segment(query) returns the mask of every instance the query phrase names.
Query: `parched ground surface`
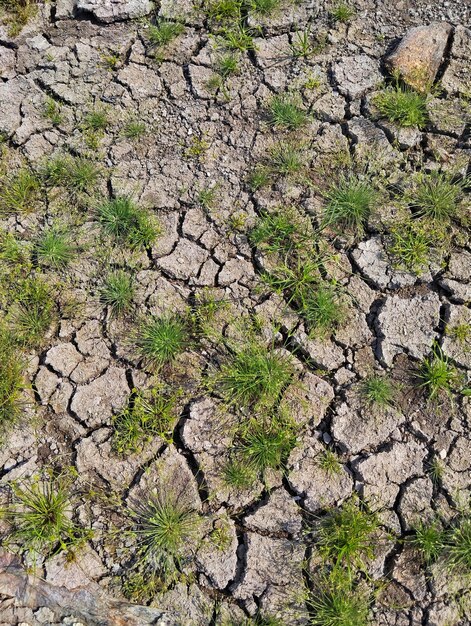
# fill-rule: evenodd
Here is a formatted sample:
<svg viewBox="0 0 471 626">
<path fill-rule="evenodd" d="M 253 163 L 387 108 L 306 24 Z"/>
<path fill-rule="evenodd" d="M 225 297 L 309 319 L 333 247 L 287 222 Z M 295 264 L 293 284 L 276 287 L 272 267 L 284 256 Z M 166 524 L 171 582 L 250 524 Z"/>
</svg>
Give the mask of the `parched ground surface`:
<svg viewBox="0 0 471 626">
<path fill-rule="evenodd" d="M 185 31 L 155 55 L 148 42 L 146 21 L 128 20 L 146 12 L 146 3 L 57 1 L 42 7 L 15 39 L 4 26 L 0 36 L 0 130 L 5 138 L 2 166 L 4 180 L 27 165 L 37 172 L 59 152 L 88 158 L 101 169 L 95 188 L 72 198 L 65 189 L 44 189 L 29 211 L 2 215 L 1 228 L 27 246 L 54 222 L 67 227 L 80 251 L 66 268 L 56 272 L 32 260 L 28 272 L 45 280 L 55 297 L 51 325 L 36 349 L 27 351 L 27 374 L 32 390 L 22 418 L 5 432 L 0 453 L 2 499 L 8 503 L 10 485 L 47 469 L 73 474 L 74 520 L 94 533 L 70 563 L 63 552 L 37 563 L 35 572 L 54 587 L 103 589 L 110 598 L 122 599 L 135 564 L 136 547 L 123 530 L 129 526 L 125 513 L 134 501 L 163 486 L 201 515 L 198 539 L 178 581 L 152 597 L 133 588 L 135 603 L 153 607 L 135 623 L 234 624 L 259 613 L 278 617 L 282 624 L 309 624 L 308 597 L 318 564 L 313 526 L 328 508 L 340 506 L 356 492 L 380 515 L 382 530 L 367 568 L 369 585 L 376 588 L 370 623 L 383 626 L 446 626 L 470 624 L 467 578 L 436 564 L 426 569 L 405 539 L 421 519 L 452 519 L 468 501 L 471 487 L 471 400 L 458 392 L 429 400 L 414 378 L 420 363 L 438 344 L 464 382 L 471 362 L 470 334 L 460 339 L 450 329 L 471 323 L 471 249 L 465 220 L 450 224 L 446 243 L 417 274 L 399 266 L 389 252 L 390 229 L 402 219 L 396 190 L 406 188 L 416 171 L 467 171 L 469 155 L 471 33 L 466 28 L 471 13 L 465 3 L 358 2 L 349 23 L 333 23 L 323 2 L 286 3 L 270 18 L 248 17 L 249 25 L 260 26 L 253 50 L 239 54 L 239 72 L 219 83 L 213 80 L 218 56 L 213 24 L 184 0 L 167 1 L 155 10 L 161 17 L 184 19 Z M 322 275 L 339 289 L 345 318 L 330 335 L 312 333 L 286 294 L 274 294 L 260 278 L 280 261 L 252 244 L 248 235 L 260 216 L 287 207 L 314 232 L 319 226 L 329 182 L 350 168 L 376 177 L 383 195 L 361 234 L 323 230 L 318 241 L 329 253 Z M 250 320 L 256 320 L 261 338 L 292 360 L 299 382 L 286 387 L 284 399 L 298 425 L 296 444 L 281 469 L 268 470 L 247 489 L 232 488 L 222 477 L 236 445 L 237 422 L 248 417 L 239 406 L 230 410 L 205 382 L 228 356 L 218 336 L 243 344 Z M 399 130 L 374 113 L 374 96 L 386 79 L 382 59 L 409 27 L 444 19 L 455 27 L 438 74 L 444 91 L 428 100 L 431 120 L 424 130 Z M 193 343 L 173 366 L 155 374 L 137 354 L 134 338 L 139 321 L 149 315 L 197 313 L 199 299 L 211 295 L 224 304 L 209 323 L 213 333 Z M 180 393 L 173 434 L 142 441 L 136 452 L 119 453 L 113 443 L 115 420 L 135 389 L 144 390 L 163 382 Z M 162 230 L 155 243 L 140 254 L 112 244 L 100 228 L 96 211 L 104 197 L 128 194 L 157 218 Z M 1 582 L 0 622 L 4 624 L 121 623 L 111 616 L 88 622 L 82 607 L 22 606 Z M 265 164 L 281 141 L 302 148 L 302 173 L 293 177 L 274 174 L 257 191 L 247 182 L 257 166 Z M 298 92 L 310 121 L 293 133 L 269 127 L 266 111 L 273 93 Z M 100 289 L 110 268 L 126 268 L 135 283 L 134 309 L 118 318 L 100 300 Z M 395 407 L 373 407 L 361 400 L 361 382 L 374 373 L 387 375 L 396 385 Z M 291 45 L 307 25 L 315 53 L 294 59 Z M 86 116 L 99 107 L 110 121 L 103 131 L 87 130 Z M 337 453 L 341 465 L 330 473 L 319 461 L 327 449 Z M 145 124 L 145 132 L 135 140 L 122 133 L 131 120 Z M 59 120 L 46 115 L 52 99 L 60 113 Z M 1 306 L 14 308 L 16 285 Z M 168 621 L 159 621 L 160 610 L 169 611 Z"/>
</svg>

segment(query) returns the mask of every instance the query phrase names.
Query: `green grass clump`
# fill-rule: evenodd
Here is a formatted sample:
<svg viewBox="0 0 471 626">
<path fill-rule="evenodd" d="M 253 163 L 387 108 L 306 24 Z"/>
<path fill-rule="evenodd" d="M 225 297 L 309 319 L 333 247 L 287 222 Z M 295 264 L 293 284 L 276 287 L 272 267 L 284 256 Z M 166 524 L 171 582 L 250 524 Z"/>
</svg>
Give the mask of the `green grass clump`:
<svg viewBox="0 0 471 626">
<path fill-rule="evenodd" d="M 352 175 L 343 176 L 335 183 L 331 187 L 326 195 L 326 204 L 324 208 L 324 214 L 322 222 L 322 227 L 340 227 L 361 233 L 378 199 L 378 194 L 369 181 L 363 179 L 351 174 Z"/>
<path fill-rule="evenodd" d="M 35 256 L 38 263 L 56 269 L 61 269 L 71 262 L 75 255 L 76 249 L 73 243 L 70 235 L 65 229 L 53 226 L 45 230 L 36 242 L 34 249 Z"/>
<path fill-rule="evenodd" d="M 365 570 L 364 559 L 372 558 L 377 539 L 375 537 L 380 527 L 377 515 L 354 499 L 350 499 L 340 508 L 332 508 L 325 517 L 321 518 L 318 531 L 318 549 L 324 558 L 336 566 L 342 566 L 348 569 L 355 567 Z"/>
<path fill-rule="evenodd" d="M 430 261 L 430 256 L 432 248 L 436 240 L 431 233 L 429 229 L 414 220 L 399 224 L 395 226 L 391 229 L 391 241 L 389 247 L 389 251 L 395 258 L 398 266 L 417 274 L 421 273 Z"/>
<path fill-rule="evenodd" d="M 303 148 L 298 143 L 288 142 L 280 142 L 271 150 L 271 166 L 276 173 L 290 177 L 301 173 L 307 165 L 306 158 Z"/>
<path fill-rule="evenodd" d="M 439 521 L 427 522 L 420 521 L 414 529 L 414 533 L 409 540 L 412 546 L 418 550 L 427 565 L 429 565 L 437 560 L 444 550 L 446 534 Z"/>
<path fill-rule="evenodd" d="M 471 324 L 464 323 L 462 324 L 458 324 L 454 326 L 447 326 L 446 330 L 446 334 L 454 340 L 458 342 L 461 346 L 465 347 L 467 343 L 471 341 Z"/>
<path fill-rule="evenodd" d="M 289 130 L 294 130 L 298 129 L 307 123 L 307 114 L 300 106 L 298 100 L 288 94 L 281 94 L 273 97 L 269 104 L 268 111 L 268 117 L 270 125 L 276 128 L 281 128 Z"/>
<path fill-rule="evenodd" d="M 239 62 L 237 56 L 233 53 L 229 52 L 222 55 L 217 59 L 216 63 L 216 67 L 219 74 L 224 78 L 237 74 L 239 67 Z"/>
<path fill-rule="evenodd" d="M 372 375 L 364 380 L 361 385 L 360 392 L 363 399 L 370 405 L 374 405 L 382 407 L 391 406 L 394 402 L 395 391 L 392 382 L 386 377 L 378 375 Z"/>
<path fill-rule="evenodd" d="M 213 374 L 209 382 L 211 389 L 222 396 L 228 404 L 240 406 L 272 407 L 290 381 L 294 374 L 293 364 L 288 357 L 274 349 L 250 340 L 246 345 L 235 350 L 221 366 L 219 370 Z"/>
<path fill-rule="evenodd" d="M 122 315 L 131 309 L 134 295 L 134 286 L 131 276 L 123 270 L 116 270 L 107 276 L 105 283 L 100 291 L 100 301 L 110 308 L 111 313 L 118 316 Z"/>
<path fill-rule="evenodd" d="M 249 239 L 252 244 L 260 249 L 268 252 L 281 253 L 287 253 L 293 250 L 304 247 L 309 239 L 309 234 L 305 225 L 301 224 L 298 216 L 291 209 L 280 209 L 272 213 L 266 214 L 259 218 L 253 229 L 249 232 Z"/>
<path fill-rule="evenodd" d="M 329 476 L 333 476 L 338 475 L 341 471 L 341 467 L 342 467 L 337 454 L 331 449 L 327 448 L 321 452 L 317 460 L 319 467 Z"/>
<path fill-rule="evenodd" d="M 459 374 L 440 348 L 436 345 L 431 356 L 424 358 L 420 364 L 417 376 L 419 383 L 419 387 L 425 390 L 430 400 L 434 399 L 443 394 L 451 395 L 459 383 Z"/>
<path fill-rule="evenodd" d="M 347 23 L 355 14 L 355 9 L 346 3 L 340 2 L 330 11 L 330 18 L 335 22 Z"/>
<path fill-rule="evenodd" d="M 16 37 L 27 23 L 31 19 L 37 14 L 38 8 L 37 2 L 33 0 L 3 0 L 0 4 L 0 9 L 4 9 L 6 13 L 5 17 L 1 12 L 2 22 L 6 24 L 8 28 L 8 35 L 11 37 Z"/>
<path fill-rule="evenodd" d="M 146 392 L 136 390 L 131 397 L 126 407 L 117 415 L 113 419 L 113 449 L 120 454 L 135 453 L 140 451 L 145 444 L 149 442 L 155 437 L 159 437 L 170 443 L 172 439 L 172 432 L 177 418 L 176 405 L 178 394 L 169 392 L 159 387 Z"/>
<path fill-rule="evenodd" d="M 157 224 L 145 210 L 137 206 L 131 198 L 126 196 L 118 196 L 102 204 L 98 209 L 98 218 L 105 232 L 110 236 L 119 242 L 127 244 L 131 249 L 144 248 L 151 246 L 159 233 L 159 229 Z"/>
<path fill-rule="evenodd" d="M 374 97 L 374 103 L 382 116 L 401 127 L 416 127 L 420 129 L 426 126 L 428 119 L 426 96 L 410 89 L 397 84 L 386 88 Z"/>
<path fill-rule="evenodd" d="M 292 55 L 295 59 L 302 58 L 307 58 L 316 52 L 311 39 L 311 34 L 310 27 L 301 31 L 297 31 L 293 34 L 292 41 L 290 45 Z"/>
<path fill-rule="evenodd" d="M 122 131 L 123 136 L 129 139 L 138 139 L 143 136 L 146 132 L 147 128 L 145 123 L 138 120 L 130 119 L 124 125 Z"/>
<path fill-rule="evenodd" d="M 149 25 L 147 32 L 147 36 L 151 44 L 156 47 L 162 47 L 167 45 L 183 33 L 185 29 L 183 24 L 166 20 L 161 20 L 155 25 Z"/>
<path fill-rule="evenodd" d="M 199 517 L 197 513 L 168 492 L 165 494 L 161 492 L 149 496 L 147 500 L 139 502 L 130 512 L 134 527 L 134 532 L 138 540 L 138 556 L 160 574 L 163 581 L 168 583 L 178 575 L 178 569 L 189 559 L 196 529 L 198 528 Z"/>
<path fill-rule="evenodd" d="M 11 525 L 7 535 L 8 540 L 18 545 L 22 553 L 28 552 L 48 556 L 64 550 L 69 550 L 84 542 L 91 534 L 72 521 L 73 503 L 67 488 L 60 481 L 48 478 L 34 480 L 29 483 L 16 483 L 12 484 L 13 501 L 1 511 L 1 516 Z"/>
<path fill-rule="evenodd" d="M 38 202 L 40 191 L 40 182 L 36 175 L 30 170 L 26 168 L 22 168 L 17 173 L 6 176 L 0 183 L 0 214 L 27 213 L 34 210 Z"/>
<path fill-rule="evenodd" d="M 471 519 L 463 516 L 454 527 L 450 529 L 446 543 L 447 559 L 448 566 L 452 569 L 467 573 L 471 573 Z"/>
<path fill-rule="evenodd" d="M 463 195 L 463 189 L 469 183 L 468 179 L 454 180 L 453 176 L 444 172 L 433 171 L 427 174 L 421 173 L 417 178 L 416 183 L 409 195 L 409 202 L 413 210 L 421 217 L 428 218 L 437 222 L 446 223 L 457 217 Z"/>
<path fill-rule="evenodd" d="M 83 123 L 84 128 L 89 130 L 96 131 L 105 130 L 109 124 L 108 113 L 103 109 L 96 109 L 89 112 L 84 116 Z"/>
<path fill-rule="evenodd" d="M 262 473 L 268 469 L 279 469 L 283 467 L 290 453 L 296 445 L 296 428 L 293 421 L 278 416 L 269 420 L 251 420 L 243 426 L 239 434 L 240 440 L 238 446 L 239 454 L 246 464 L 252 466 L 257 472 Z"/>
<path fill-rule="evenodd" d="M 368 590 L 355 587 L 351 577 L 345 574 L 341 570 L 335 569 L 329 574 L 323 576 L 315 585 L 308 599 L 308 605 L 311 615 L 310 622 L 311 626 L 367 626 L 368 618 L 370 603 L 370 594 Z"/>
<path fill-rule="evenodd" d="M 51 187 L 65 187 L 73 197 L 81 193 L 89 193 L 93 192 L 99 182 L 100 174 L 100 170 L 94 162 L 82 157 L 73 157 L 69 155 L 59 155 L 52 159 L 46 163 L 43 172 L 43 176 L 47 185 Z"/>
<path fill-rule="evenodd" d="M 45 105 L 44 110 L 44 117 L 50 120 L 53 125 L 56 126 L 60 125 L 62 121 L 62 117 L 60 104 L 52 98 L 48 98 Z"/>
<path fill-rule="evenodd" d="M 16 296 L 11 318 L 13 322 L 16 339 L 21 344 L 30 347 L 38 347 L 43 343 L 44 337 L 52 323 L 55 311 L 55 304 L 50 289 L 40 278 L 30 277 L 20 285 Z"/>
<path fill-rule="evenodd" d="M 246 460 L 236 455 L 230 459 L 225 465 L 222 474 L 223 480 L 225 484 L 238 490 L 244 490 L 250 488 L 255 482 L 257 478 L 257 472 L 254 466 Z"/>
<path fill-rule="evenodd" d="M 160 317 L 150 316 L 141 323 L 136 342 L 139 351 L 141 356 L 149 365 L 160 368 L 173 362 L 177 356 L 181 353 L 188 347 L 190 338 L 187 322 L 184 318 L 173 315 L 165 315 Z"/>
<path fill-rule="evenodd" d="M 269 184 L 271 180 L 271 173 L 269 168 L 262 165 L 257 165 L 249 175 L 247 180 L 249 187 L 252 192 L 255 192 Z"/>
<path fill-rule="evenodd" d="M 323 281 L 317 284 L 313 289 L 305 288 L 301 293 L 297 308 L 300 314 L 305 320 L 311 332 L 316 333 L 322 336 L 328 335 L 341 325 L 345 318 L 345 314 L 344 307 L 335 284 Z"/>
<path fill-rule="evenodd" d="M 243 0 L 205 0 L 204 5 L 205 11 L 209 18 L 218 22 L 236 22 L 240 20 L 242 8 L 244 4 Z"/>
<path fill-rule="evenodd" d="M 252 12 L 257 15 L 263 16 L 267 16 L 273 13 L 279 9 L 281 4 L 281 0 L 251 0 L 249 3 L 249 7 Z"/>
<path fill-rule="evenodd" d="M 244 52 L 255 49 L 255 45 L 253 40 L 254 32 L 252 29 L 248 28 L 239 22 L 223 30 L 221 34 L 223 45 L 232 51 Z"/>
<path fill-rule="evenodd" d="M 0 324 L 0 433 L 4 432 L 12 424 L 20 417 L 23 409 L 22 396 L 25 389 L 25 383 L 23 372 L 26 366 L 21 355 L 18 351 L 17 345 L 13 334 L 2 324 Z"/>
</svg>

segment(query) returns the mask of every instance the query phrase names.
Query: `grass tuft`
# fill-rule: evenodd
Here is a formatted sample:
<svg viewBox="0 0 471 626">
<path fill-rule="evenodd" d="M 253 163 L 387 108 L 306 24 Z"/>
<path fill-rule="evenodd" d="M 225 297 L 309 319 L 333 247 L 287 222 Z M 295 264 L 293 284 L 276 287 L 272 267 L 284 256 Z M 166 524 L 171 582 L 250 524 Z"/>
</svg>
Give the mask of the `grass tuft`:
<svg viewBox="0 0 471 626">
<path fill-rule="evenodd" d="M 333 476 L 338 475 L 341 471 L 341 464 L 339 460 L 338 455 L 331 449 L 327 448 L 321 452 L 317 460 L 319 467 L 329 476 Z"/>
<path fill-rule="evenodd" d="M 25 389 L 25 382 L 23 374 L 26 365 L 18 351 L 15 339 L 12 333 L 2 324 L 0 324 L 0 431 L 4 431 L 20 417 L 23 409 L 22 396 Z"/>
<path fill-rule="evenodd" d="M 100 170 L 94 162 L 82 157 L 73 157 L 69 155 L 59 155 L 47 162 L 44 168 L 43 175 L 45 181 L 48 186 L 55 187 L 65 187 L 72 196 L 82 193 L 89 193 L 94 190 L 99 181 L 100 175 Z"/>
<path fill-rule="evenodd" d="M 395 392 L 392 382 L 386 377 L 378 375 L 372 375 L 364 380 L 361 385 L 360 390 L 361 395 L 367 404 L 384 407 L 393 405 Z"/>
<path fill-rule="evenodd" d="M 157 224 L 145 210 L 137 206 L 131 198 L 127 196 L 118 196 L 102 204 L 98 209 L 98 218 L 105 232 L 116 240 L 123 243 L 127 244 L 131 249 L 144 248 L 151 246 L 159 233 L 159 229 Z"/>
<path fill-rule="evenodd" d="M 335 22 L 347 23 L 346 22 L 350 21 L 355 14 L 355 9 L 348 4 L 340 2 L 330 11 L 330 18 Z"/>
<path fill-rule="evenodd" d="M 346 228 L 361 233 L 378 199 L 378 194 L 369 181 L 362 179 L 351 174 L 342 176 L 339 181 L 333 184 L 326 195 L 326 204 L 324 210 L 324 217 L 321 225 L 323 228 L 332 226 Z"/>
<path fill-rule="evenodd" d="M 443 394 L 451 395 L 455 388 L 459 382 L 459 375 L 457 371 L 443 352 L 440 347 L 436 346 L 430 356 L 422 360 L 417 375 L 419 383 L 419 387 L 425 390 L 430 400 L 434 399 Z"/>
<path fill-rule="evenodd" d="M 239 434 L 240 440 L 238 447 L 242 459 L 246 461 L 247 465 L 251 466 L 258 472 L 262 473 L 269 468 L 274 469 L 281 469 L 296 444 L 296 429 L 294 421 L 278 416 L 265 422 L 254 419 L 245 424 Z"/>
<path fill-rule="evenodd" d="M 12 311 L 12 317 L 16 338 L 19 343 L 29 347 L 37 347 L 41 345 L 54 317 L 54 302 L 49 288 L 40 278 L 32 277 L 25 280 L 20 287 L 15 301 L 15 305 Z"/>
<path fill-rule="evenodd" d="M 273 96 L 268 108 L 268 116 L 270 125 L 276 128 L 281 128 L 289 130 L 294 130 L 298 129 L 307 123 L 307 114 L 299 105 L 299 100 L 288 94 L 282 94 Z"/>
<path fill-rule="evenodd" d="M 423 173 L 419 174 L 417 181 L 410 195 L 409 202 L 413 210 L 421 217 L 428 218 L 437 222 L 446 223 L 457 217 L 463 193 L 464 187 L 469 183 L 468 179 L 454 180 L 453 176 L 444 172 L 433 171 L 427 174 Z"/>
<path fill-rule="evenodd" d="M 429 565 L 436 561 L 443 551 L 445 546 L 445 533 L 440 523 L 436 520 L 432 522 L 426 522 L 420 521 L 414 529 L 414 533 L 409 540 L 411 545 L 419 551 L 426 564 Z"/>
<path fill-rule="evenodd" d="M 382 116 L 401 127 L 416 127 L 420 129 L 426 126 L 428 119 L 428 115 L 426 101 L 426 96 L 396 83 L 394 86 L 388 87 L 375 96 L 374 103 Z"/>
<path fill-rule="evenodd" d="M 311 614 L 310 625 L 315 626 L 367 626 L 370 601 L 370 594 L 367 589 L 356 588 L 350 576 L 338 569 L 334 569 L 331 573 L 322 576 L 313 589 L 308 600 L 308 605 Z"/>
<path fill-rule="evenodd" d="M 257 478 L 257 472 L 253 465 L 245 459 L 235 456 L 227 462 L 223 469 L 222 476 L 225 484 L 238 490 L 242 490 L 249 489 L 255 482 Z"/>
<path fill-rule="evenodd" d="M 293 176 L 303 171 L 306 166 L 306 157 L 303 148 L 298 143 L 290 142 L 280 142 L 271 150 L 271 166 L 276 173 L 287 176 Z"/>
<path fill-rule="evenodd" d="M 420 274 L 429 263 L 431 250 L 434 243 L 434 239 L 429 230 L 415 220 L 405 222 L 394 226 L 391 230 L 391 242 L 389 246 L 389 251 L 395 258 L 399 266 L 416 274 Z"/>
<path fill-rule="evenodd" d="M 0 215 L 4 214 L 19 213 L 27 213 L 34 210 L 38 201 L 40 192 L 40 183 L 36 175 L 30 170 L 26 168 L 22 168 L 17 173 L 7 176 L 1 181 L 0 188 Z"/>
<path fill-rule="evenodd" d="M 112 314 L 118 316 L 122 315 L 131 309 L 134 295 L 134 288 L 131 276 L 123 270 L 116 270 L 107 276 L 105 283 L 100 292 L 100 298 L 101 302 L 110 308 Z"/>
<path fill-rule="evenodd" d="M 166 315 L 160 317 L 152 316 L 144 320 L 140 326 L 136 343 L 139 351 L 142 357 L 149 365 L 160 368 L 174 361 L 176 357 L 188 347 L 189 341 L 189 334 L 186 321 L 182 318 L 172 315 Z"/>
<path fill-rule="evenodd" d="M 56 269 L 64 268 L 67 264 L 71 262 L 75 255 L 76 250 L 69 234 L 62 228 L 54 226 L 44 231 L 36 243 L 34 249 L 36 258 L 38 263 Z"/>
</svg>

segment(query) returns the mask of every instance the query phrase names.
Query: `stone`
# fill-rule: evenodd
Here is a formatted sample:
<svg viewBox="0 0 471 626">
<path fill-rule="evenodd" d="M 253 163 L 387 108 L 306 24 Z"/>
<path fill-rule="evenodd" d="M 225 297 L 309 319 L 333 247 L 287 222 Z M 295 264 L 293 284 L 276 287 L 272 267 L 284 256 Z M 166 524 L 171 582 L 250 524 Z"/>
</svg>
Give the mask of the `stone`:
<svg viewBox="0 0 471 626">
<path fill-rule="evenodd" d="M 464 368 L 471 369 L 471 311 L 467 306 L 449 305 L 446 316 L 446 329 L 442 344 L 443 352 L 456 363 Z M 464 331 L 463 336 L 458 336 L 457 334 L 460 330 Z"/>
<path fill-rule="evenodd" d="M 329 473 L 320 466 L 319 458 L 325 449 L 319 441 L 312 437 L 306 437 L 291 453 L 287 463 L 288 474 L 287 479 L 291 488 L 303 498 L 305 508 L 314 513 L 326 507 L 338 505 L 353 492 L 353 480 L 349 471 L 342 464 L 339 472 Z"/>
<path fill-rule="evenodd" d="M 76 10 L 78 14 L 83 13 L 91 13 L 99 22 L 108 23 L 142 17 L 150 13 L 153 7 L 153 3 L 149 0 L 76 0 Z"/>
<path fill-rule="evenodd" d="M 447 270 L 439 281 L 441 286 L 450 292 L 452 299 L 461 303 L 466 303 L 471 301 L 471 253 L 465 250 L 453 252 L 450 256 Z"/>
<path fill-rule="evenodd" d="M 358 117 L 348 121 L 348 131 L 354 142 L 354 149 L 356 157 L 362 161 L 374 162 L 378 167 L 383 167 L 398 161 L 400 157 L 399 153 L 395 150 L 389 141 L 385 133 L 372 122 L 363 118 Z"/>
<path fill-rule="evenodd" d="M 440 300 L 438 294 L 431 292 L 427 292 L 423 295 L 417 295 L 410 298 L 403 298 L 398 295 L 388 296 L 381 307 L 377 317 L 376 324 L 378 335 L 378 341 L 377 352 L 379 357 L 385 365 L 391 366 L 395 356 L 404 352 L 417 359 L 422 359 L 429 353 L 437 336 L 437 329 L 440 318 Z"/>
<path fill-rule="evenodd" d="M 40 366 L 39 370 L 34 382 L 37 391 L 41 399 L 42 404 L 47 404 L 50 397 L 57 387 L 60 381 L 60 378 L 46 367 L 44 366 Z"/>
<path fill-rule="evenodd" d="M 343 349 L 338 345 L 326 338 L 320 338 L 309 335 L 301 329 L 293 333 L 292 337 L 293 343 L 300 351 L 304 353 L 319 367 L 328 370 L 335 370 L 345 363 L 345 358 Z"/>
<path fill-rule="evenodd" d="M 334 398 L 334 392 L 330 384 L 324 380 L 310 372 L 305 372 L 298 381 L 288 387 L 284 394 L 280 404 L 283 410 L 285 407 L 299 425 L 307 422 L 316 427 L 322 420 L 329 405 Z"/>
<path fill-rule="evenodd" d="M 91 580 L 95 580 L 108 573 L 96 552 L 88 545 L 78 552 L 75 559 L 70 562 L 67 559 L 67 553 L 63 552 L 49 559 L 46 564 L 46 581 L 50 584 L 66 588 L 70 590 L 85 586 L 90 583 Z"/>
<path fill-rule="evenodd" d="M 342 121 L 345 116 L 345 99 L 336 92 L 328 92 L 315 101 L 312 107 L 311 111 L 316 117 L 322 121 L 333 122 L 333 123 Z"/>
<path fill-rule="evenodd" d="M 429 477 L 411 479 L 403 489 L 398 507 L 398 511 L 402 519 L 406 531 L 416 527 L 419 522 L 425 522 L 434 517 L 434 512 L 431 507 L 431 503 L 433 496 L 433 485 Z"/>
<path fill-rule="evenodd" d="M 133 63 L 129 63 L 128 65 L 118 72 L 117 78 L 121 83 L 129 88 L 134 99 L 141 100 L 146 98 L 157 97 L 161 94 L 162 88 L 161 81 L 157 73 L 151 68 Z"/>
<path fill-rule="evenodd" d="M 469 72 L 469 63 L 471 59 L 471 30 L 461 25 L 456 25 L 452 45 L 450 52 L 450 59 L 443 76 L 441 80 L 441 86 L 449 94 L 461 95 L 467 97 L 471 88 L 471 78 Z"/>
<path fill-rule="evenodd" d="M 122 368 L 111 366 L 103 375 L 86 385 L 79 385 L 74 393 L 71 404 L 71 409 L 79 419 L 93 427 L 99 425 L 106 424 L 114 413 L 123 407 L 130 393 L 130 389 L 127 382 L 125 370 Z"/>
<path fill-rule="evenodd" d="M 409 477 L 423 474 L 423 462 L 426 455 L 426 447 L 413 440 L 406 442 L 394 442 L 389 450 L 374 454 L 356 463 L 356 468 L 363 484 L 362 491 L 364 497 L 374 509 L 391 508 L 395 502 L 401 486 Z"/>
<path fill-rule="evenodd" d="M 301 532 L 302 524 L 301 510 L 290 495 L 282 488 L 271 491 L 267 502 L 261 504 L 256 510 L 245 517 L 243 523 L 246 528 L 255 532 L 269 533 L 273 534 L 282 533 L 286 533 L 296 536 Z"/>
<path fill-rule="evenodd" d="M 383 80 L 379 67 L 378 61 L 364 54 L 360 54 L 342 58 L 332 66 L 332 73 L 339 92 L 350 99 L 355 99 L 363 95 L 381 84 Z"/>
<path fill-rule="evenodd" d="M 197 275 L 202 265 L 209 258 L 209 253 L 197 244 L 185 239 L 180 239 L 174 251 L 170 255 L 156 259 L 156 265 L 166 274 L 173 278 L 181 280 L 187 280 Z"/>
<path fill-rule="evenodd" d="M 203 539 L 198 549 L 196 557 L 198 565 L 210 581 L 212 585 L 219 589 L 225 589 L 231 580 L 235 579 L 237 564 L 237 556 L 238 540 L 235 528 L 235 524 L 233 520 L 224 515 L 212 519 L 210 528 L 207 534 Z"/>
<path fill-rule="evenodd" d="M 47 352 L 45 362 L 46 364 L 51 366 L 57 373 L 63 376 L 69 376 L 80 362 L 83 361 L 83 356 L 80 354 L 72 343 L 64 343 L 53 347 Z"/>
<path fill-rule="evenodd" d="M 426 92 L 433 83 L 442 62 L 452 30 L 451 24 L 443 22 L 437 22 L 429 25 L 411 28 L 402 39 L 395 51 L 385 59 L 385 64 L 392 73 L 398 72 L 403 80 L 416 90 Z"/>
<path fill-rule="evenodd" d="M 417 277 L 412 273 L 399 270 L 394 268 L 391 260 L 385 250 L 380 236 L 376 236 L 359 243 L 357 248 L 353 250 L 352 257 L 364 276 L 380 289 L 397 289 L 397 288 L 415 284 Z"/>
</svg>

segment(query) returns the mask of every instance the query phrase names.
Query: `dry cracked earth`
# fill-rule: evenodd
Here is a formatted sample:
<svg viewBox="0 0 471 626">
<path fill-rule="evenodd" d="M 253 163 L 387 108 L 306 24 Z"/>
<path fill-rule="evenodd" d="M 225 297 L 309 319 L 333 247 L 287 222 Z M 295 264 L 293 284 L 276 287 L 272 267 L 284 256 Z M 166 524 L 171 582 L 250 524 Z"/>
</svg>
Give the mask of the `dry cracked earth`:
<svg viewBox="0 0 471 626">
<path fill-rule="evenodd" d="M 40 281 L 51 298 L 47 323 L 31 343 L 24 341 L 15 351 L 24 355 L 20 416 L 5 425 L 0 452 L 3 549 L 0 559 L 0 624 L 65 624 L 292 625 L 463 626 L 471 623 L 470 552 L 464 568 L 447 566 L 447 552 L 427 560 L 414 541 L 421 522 L 456 528 L 467 523 L 471 481 L 471 402 L 468 388 L 471 348 L 469 202 L 466 186 L 460 187 L 460 212 L 441 229 L 426 221 L 426 259 L 413 266 L 398 258 L 397 243 L 410 225 L 411 202 L 405 201 L 422 175 L 467 176 L 470 154 L 471 36 L 468 3 L 358 0 L 348 16 L 335 13 L 336 6 L 315 0 L 281 3 L 274 13 L 263 17 L 244 5 L 242 22 L 254 40 L 251 49 L 236 51 L 237 69 L 221 71 L 221 21 L 189 0 L 164 0 L 154 7 L 146 0 L 57 0 L 41 5 L 16 32 L 14 5 L 6 5 L 0 33 L 0 130 L 2 134 L 0 259 L 2 323 L 14 328 L 29 301 L 18 299 L 25 281 Z M 436 86 L 426 94 L 427 122 L 402 128 L 378 113 L 377 97 L 391 78 L 385 59 L 411 27 L 432 24 L 413 51 L 413 61 L 430 73 Z M 351 575 L 344 596 L 366 598 L 367 613 L 326 621 L 315 602 L 334 588 L 332 556 L 321 546 L 323 521 L 343 510 L 362 510 L 374 522 L 365 547 L 342 568 Z M 67 517 L 82 541 L 35 553 L 13 532 L 19 518 L 8 514 L 20 489 L 33 489 L 38 480 L 61 485 L 67 492 Z M 190 531 L 166 581 L 159 563 L 144 562 L 137 509 L 155 496 L 173 499 L 192 514 Z M 221 372 L 248 346 L 259 346 L 258 356 L 275 355 L 289 371 L 270 403 L 228 397 Z M 100 223 L 99 206 L 115 197 L 130 198 L 159 224 L 159 236 L 140 247 L 113 240 Z M 333 181 L 352 180 L 353 173 L 376 189 L 372 208 L 358 230 L 326 224 L 323 217 Z M 139 336 L 146 319 L 184 319 L 190 337 L 173 362 L 157 368 L 139 352 Z M 264 412 L 283 414 L 289 431 L 277 460 L 264 468 L 238 464 L 249 436 L 240 424 L 264 423 Z M 317 279 L 307 286 L 334 296 L 333 323 L 318 333 L 286 281 L 314 262 Z M 172 395 L 171 418 L 159 432 L 140 424 L 125 442 L 121 423 L 152 388 Z M 37 239 L 56 223 L 68 232 L 76 251 L 65 266 L 54 267 L 37 253 Z M 134 285 L 131 308 L 119 316 L 100 294 L 108 272 L 122 269 Z M 275 94 L 293 93 L 306 117 L 300 130 L 270 123 L 270 105 Z M 89 164 L 98 174 L 70 189 L 46 167 L 58 157 Z M 285 215 L 300 239 L 287 249 L 277 240 L 251 236 L 267 217 Z M 422 382 L 423 368 L 437 359 L 451 376 L 436 394 Z M 169 43 L 154 45 L 148 26 L 164 19 L 184 25 Z M 387 402 L 365 399 L 366 380 L 387 380 Z M 33 181 L 18 201 L 18 177 L 29 171 Z M 279 154 L 291 149 L 292 167 Z"/>
</svg>

